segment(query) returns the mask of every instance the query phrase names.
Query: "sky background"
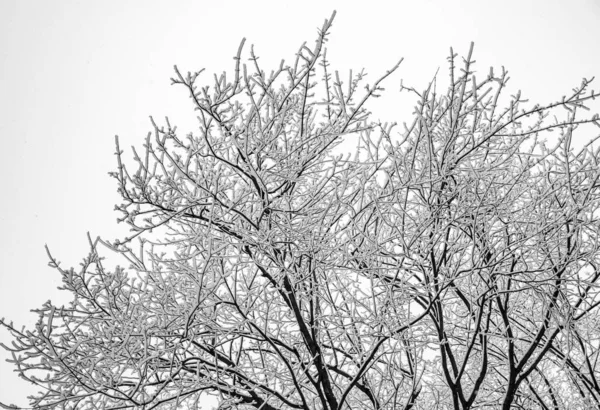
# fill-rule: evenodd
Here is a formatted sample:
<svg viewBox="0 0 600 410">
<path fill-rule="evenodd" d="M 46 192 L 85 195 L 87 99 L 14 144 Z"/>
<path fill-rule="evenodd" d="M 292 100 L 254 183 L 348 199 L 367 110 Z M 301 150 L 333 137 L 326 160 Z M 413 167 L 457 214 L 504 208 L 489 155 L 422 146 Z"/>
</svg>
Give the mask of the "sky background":
<svg viewBox="0 0 600 410">
<path fill-rule="evenodd" d="M 451 45 L 460 56 L 467 54 L 471 40 L 475 42 L 475 68 L 483 79 L 491 66 L 509 69 L 511 94 L 520 89 L 532 104 L 553 102 L 580 84 L 582 77 L 600 76 L 600 0 L 406 1 L 195 1 L 148 1 L 0 0 L 0 173 L 4 182 L 0 197 L 0 314 L 19 326 L 31 327 L 38 317 L 29 311 L 50 299 L 59 304 L 69 302 L 68 295 L 55 289 L 60 285 L 60 274 L 47 266 L 45 243 L 64 267 L 77 266 L 88 250 L 86 233 L 112 240 L 127 234 L 127 227 L 117 224 L 114 205 L 119 202 L 115 181 L 106 174 L 116 169 L 114 135 L 118 133 L 127 160 L 132 159 L 128 146 L 141 146 L 150 127 L 149 115 L 162 122 L 165 116 L 184 134 L 195 130 L 195 113 L 183 86 L 170 86 L 174 63 L 184 72 L 205 68 L 204 83 L 212 85 L 212 74 L 233 70 L 235 53 L 242 38 L 247 37 L 246 50 L 253 44 L 265 72 L 277 67 L 283 57 L 290 64 L 303 40 L 312 48 L 318 29 L 334 10 L 338 10 L 327 45 L 330 64 L 345 79 L 349 70 L 367 70 L 369 84 L 404 57 L 399 70 L 385 82 L 386 93 L 371 106 L 375 119 L 410 123 L 414 100 L 406 93 L 399 94 L 400 80 L 422 90 L 439 67 L 439 79 L 447 79 L 447 59 Z M 5 351 L 0 349 L 0 401 L 25 406 L 33 389 L 13 372 Z M 576 134 L 574 145 L 586 142 L 594 134 Z M 0 328 L 0 342 L 10 343 L 9 333 Z M 600 90 L 600 77 L 593 88 Z"/>
</svg>

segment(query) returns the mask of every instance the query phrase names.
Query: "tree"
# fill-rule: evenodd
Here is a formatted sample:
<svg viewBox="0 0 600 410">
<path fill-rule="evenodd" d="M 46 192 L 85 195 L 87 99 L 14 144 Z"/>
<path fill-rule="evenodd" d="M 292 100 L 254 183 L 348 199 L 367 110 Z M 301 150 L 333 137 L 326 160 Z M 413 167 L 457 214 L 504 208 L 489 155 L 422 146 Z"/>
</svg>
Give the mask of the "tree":
<svg viewBox="0 0 600 410">
<path fill-rule="evenodd" d="M 492 69 L 485 81 L 478 83 L 472 71 L 472 46 L 459 79 L 455 79 L 454 52 L 449 56 L 451 87 L 444 97 L 436 98 L 434 83 L 421 94 L 413 126 L 407 130 L 403 142 L 389 155 L 394 166 L 389 198 L 380 219 L 396 230 L 402 258 L 407 261 L 404 276 L 412 275 L 431 289 L 427 297 L 417 299 L 424 306 L 432 306 L 429 317 L 433 326 L 431 336 L 439 346 L 438 368 L 456 410 L 486 405 L 496 408 L 567 408 L 567 401 L 577 402 L 574 397 L 581 396 L 581 406 L 599 406 L 597 355 L 597 335 L 582 337 L 598 326 L 591 324 L 598 319 L 598 230 L 599 186 L 598 149 L 592 149 L 592 141 L 576 155 L 570 147 L 574 129 L 589 121 L 597 123 L 597 114 L 590 120 L 576 120 L 576 112 L 584 107 L 585 92 L 590 82 L 585 79 L 572 95 L 556 103 L 522 110 L 520 93 L 512 98 L 507 109 L 500 111 L 497 102 L 509 78 L 505 71 L 497 78 Z M 560 136 L 553 147 L 547 147 L 541 136 L 543 132 L 560 129 Z M 567 119 L 548 124 L 544 121 L 558 107 L 568 111 Z"/>
<path fill-rule="evenodd" d="M 164 126 L 153 121 L 141 156 L 133 148 L 134 170 L 126 165 L 116 138 L 118 168 L 113 174 L 124 202 L 117 207 L 133 235 L 115 243 L 90 238 L 90 252 L 79 269 L 64 269 L 49 251 L 50 265 L 62 273 L 63 288 L 74 296 L 70 306 L 58 307 L 49 302 L 39 309 L 36 330 L 21 330 L 2 320 L 13 336 L 13 361 L 21 376 L 45 389 L 30 401 L 35 408 L 197 407 L 206 393 L 219 396 L 219 408 L 304 409 L 537 408 L 600 407 L 598 325 L 600 153 L 592 141 L 577 153 L 570 147 L 574 129 L 587 124 L 599 125 L 598 116 L 575 117 L 595 95 L 586 79 L 570 96 L 551 104 L 524 109 L 520 92 L 501 108 L 508 73 L 476 81 L 471 48 L 459 76 L 455 67 L 456 54 L 451 50 L 449 90 L 438 96 L 435 78 L 423 92 L 402 86 L 418 98 L 413 123 L 396 134 L 396 125 L 371 121 L 365 104 L 383 91 L 382 82 L 399 67 L 400 62 L 371 85 L 363 87 L 364 70 L 345 83 L 330 71 L 324 45 L 335 14 L 321 26 L 314 49 L 302 44 L 292 67 L 283 63 L 267 77 L 251 47 L 248 65 L 241 63 L 244 40 L 239 47 L 233 77 L 222 74 L 211 88 L 196 85 L 202 71 L 183 75 L 176 66 L 173 82 L 186 88 L 198 114 L 199 134 L 181 137 L 167 119 Z M 100 247 L 127 260 L 128 267 L 107 268 Z M 340 154 L 340 144 L 350 137 L 358 140 L 355 156 Z M 557 130 L 560 134 L 551 148 L 542 140 L 545 133 Z M 564 108 L 567 118 L 547 120 Z"/>
</svg>

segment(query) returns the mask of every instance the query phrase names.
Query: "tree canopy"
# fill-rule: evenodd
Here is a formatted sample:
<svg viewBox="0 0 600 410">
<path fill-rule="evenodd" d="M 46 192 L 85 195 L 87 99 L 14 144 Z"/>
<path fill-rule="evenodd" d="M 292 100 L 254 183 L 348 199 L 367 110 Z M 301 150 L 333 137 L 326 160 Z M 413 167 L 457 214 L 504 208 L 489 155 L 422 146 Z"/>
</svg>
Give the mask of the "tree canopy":
<svg viewBox="0 0 600 410">
<path fill-rule="evenodd" d="M 239 45 L 232 74 L 215 75 L 212 87 L 198 84 L 203 72 L 183 73 L 176 67 L 172 82 L 187 90 L 198 119 L 198 130 L 183 136 L 169 123 L 153 123 L 142 150 L 133 149 L 133 161 L 127 162 L 116 138 L 117 170 L 112 173 L 123 201 L 116 207 L 133 234 L 115 243 L 90 237 L 90 251 L 78 269 L 64 268 L 48 250 L 50 265 L 62 274 L 63 289 L 73 297 L 69 306 L 42 305 L 36 329 L 20 330 L 6 319 L 1 322 L 13 335 L 12 361 L 22 377 L 40 386 L 40 393 L 30 398 L 33 408 L 198 408 L 209 394 L 218 398 L 219 409 L 349 409 L 600 408 L 600 242 L 600 151 L 593 133 L 600 124 L 598 114 L 586 115 L 586 103 L 597 96 L 587 79 L 555 103 L 529 106 L 519 92 L 506 100 L 507 70 L 476 76 L 472 46 L 461 62 L 451 48 L 447 89 L 439 91 L 436 77 L 422 90 L 401 86 L 416 102 L 411 122 L 405 124 L 373 122 L 367 108 L 370 99 L 384 95 L 383 83 L 403 61 L 367 85 L 364 70 L 344 82 L 328 63 L 325 44 L 335 13 L 320 28 L 314 48 L 301 45 L 291 66 L 283 62 L 267 76 L 251 48 L 246 64 L 242 58 L 245 40 Z M 581 150 L 570 146 L 578 127 L 592 135 Z M 102 253 L 116 254 L 126 266 L 108 267 Z M 342 152 L 348 139 L 357 147 L 351 156 Z"/>
</svg>

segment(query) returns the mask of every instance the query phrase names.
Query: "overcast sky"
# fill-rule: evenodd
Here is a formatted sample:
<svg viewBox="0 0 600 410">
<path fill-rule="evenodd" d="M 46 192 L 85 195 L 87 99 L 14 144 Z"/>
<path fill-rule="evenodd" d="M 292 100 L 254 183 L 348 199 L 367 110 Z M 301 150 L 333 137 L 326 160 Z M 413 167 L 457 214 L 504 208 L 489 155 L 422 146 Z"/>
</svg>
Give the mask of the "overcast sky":
<svg viewBox="0 0 600 410">
<path fill-rule="evenodd" d="M 239 42 L 244 36 L 255 48 L 267 73 L 283 58 L 290 62 L 302 41 L 313 47 L 316 31 L 335 8 L 337 13 L 327 45 L 331 66 L 347 79 L 347 70 L 365 68 L 372 82 L 404 56 L 400 69 L 386 83 L 387 92 L 372 108 L 377 117 L 387 121 L 410 122 L 412 101 L 406 93 L 398 94 L 400 79 L 422 90 L 439 67 L 439 78 L 446 78 L 449 47 L 464 56 L 474 40 L 476 68 L 484 78 L 491 66 L 505 66 L 511 74 L 510 91 L 521 90 L 534 104 L 554 101 L 566 94 L 585 77 L 600 76 L 600 0 L 409 1 L 215 1 L 146 1 L 0 0 L 0 104 L 1 172 L 4 182 L 0 199 L 0 314 L 20 325 L 33 326 L 37 316 L 29 311 L 49 299 L 66 304 L 68 296 L 56 290 L 61 278 L 47 265 L 44 243 L 65 266 L 77 266 L 87 250 L 86 232 L 113 240 L 126 234 L 126 226 L 116 224 L 117 185 L 106 173 L 115 169 L 114 135 L 119 134 L 123 147 L 140 146 L 150 128 L 149 115 L 161 121 L 166 115 L 184 134 L 194 130 L 195 115 L 184 88 L 169 85 L 175 63 L 185 72 L 206 68 L 204 77 L 209 85 L 214 72 L 231 71 Z M 14 374 L 3 349 L 0 353 L 0 401 L 25 406 L 32 389 Z M 0 328 L 0 342 L 9 343 L 8 333 Z M 581 142 L 592 135 L 578 134 Z M 593 88 L 600 89 L 600 77 Z"/>
</svg>

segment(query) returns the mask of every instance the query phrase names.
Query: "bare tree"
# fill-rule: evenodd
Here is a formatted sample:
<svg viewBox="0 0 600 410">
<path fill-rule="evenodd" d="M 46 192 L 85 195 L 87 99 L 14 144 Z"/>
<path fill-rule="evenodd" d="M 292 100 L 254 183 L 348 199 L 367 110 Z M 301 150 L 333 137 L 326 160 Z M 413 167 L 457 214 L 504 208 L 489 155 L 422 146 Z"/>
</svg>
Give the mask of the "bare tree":
<svg viewBox="0 0 600 410">
<path fill-rule="evenodd" d="M 428 296 L 416 298 L 424 308 L 431 306 L 429 316 L 439 360 L 430 380 L 443 376 L 443 389 L 449 389 L 453 408 L 464 409 L 484 406 L 507 409 L 517 406 L 525 408 L 567 408 L 566 401 L 599 407 L 597 331 L 593 338 L 581 336 L 597 328 L 599 263 L 598 232 L 598 210 L 600 206 L 600 185 L 599 150 L 590 143 L 576 154 L 571 148 L 573 132 L 580 125 L 598 121 L 597 114 L 590 119 L 577 119 L 576 115 L 595 94 L 586 95 L 590 81 L 584 79 L 571 95 L 549 105 L 520 109 L 524 102 L 519 93 L 511 98 L 506 109 L 500 109 L 498 102 L 508 80 L 506 70 L 497 77 L 493 71 L 480 83 L 473 74 L 472 45 L 460 76 L 456 76 L 454 52 L 450 56 L 450 87 L 444 95 L 438 97 L 434 80 L 423 93 L 408 89 L 419 97 L 414 122 L 388 156 L 388 185 L 378 204 L 378 220 L 396 233 L 390 236 L 398 250 L 399 275 L 429 289 Z M 560 135 L 549 148 L 543 139 L 543 133 L 559 130 Z M 563 108 L 567 118 L 548 123 L 547 117 Z"/>
<path fill-rule="evenodd" d="M 126 166 L 117 138 L 118 169 L 113 174 L 124 202 L 117 207 L 133 235 L 113 243 L 90 238 L 90 253 L 79 270 L 63 269 L 49 251 L 50 264 L 61 273 L 65 290 L 74 295 L 70 306 L 43 305 L 35 331 L 19 330 L 11 323 L 1 322 L 14 335 L 13 360 L 21 376 L 45 389 L 30 400 L 34 408 L 197 407 L 206 393 L 218 396 L 220 409 L 372 409 L 570 408 L 599 406 L 598 247 L 600 192 L 599 152 L 592 141 L 576 154 L 570 147 L 576 127 L 598 123 L 598 117 L 575 117 L 595 95 L 586 81 L 557 103 L 524 109 L 520 93 L 512 97 L 504 110 L 501 103 L 508 78 L 505 69 L 478 82 L 473 72 L 472 45 L 460 76 L 455 67 L 456 54 L 451 50 L 449 88 L 438 95 L 436 79 L 423 91 L 402 87 L 418 97 L 413 123 L 396 133 L 395 125 L 370 122 L 366 102 L 384 91 L 380 84 L 399 67 L 400 62 L 373 83 L 362 88 L 364 70 L 344 83 L 329 67 L 324 46 L 335 12 L 319 31 L 314 49 L 302 44 L 291 67 L 283 63 L 267 77 L 251 47 L 249 64 L 242 63 L 243 40 L 238 50 L 233 75 L 215 76 L 213 88 L 196 85 L 201 72 L 182 74 L 176 66 L 173 82 L 186 88 L 198 115 L 199 133 L 181 137 L 168 120 L 148 134 L 141 156 L 133 148 L 134 168 Z M 125 259 L 130 267 L 106 268 L 99 246 Z M 342 140 L 355 137 L 358 145 L 354 156 L 338 154 Z M 548 148 L 542 136 L 556 129 L 559 135 Z M 567 117 L 548 122 L 548 117 L 564 109 Z"/>
</svg>

